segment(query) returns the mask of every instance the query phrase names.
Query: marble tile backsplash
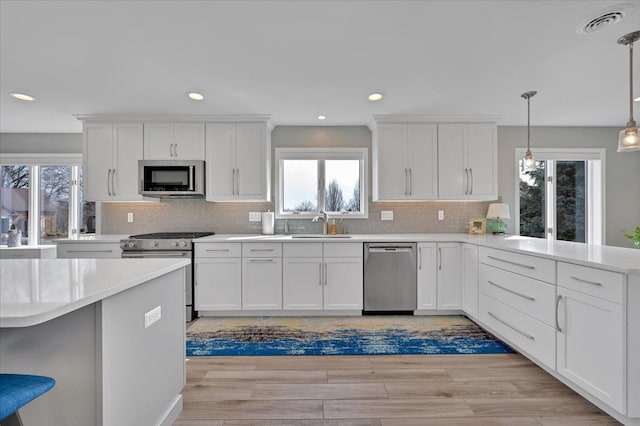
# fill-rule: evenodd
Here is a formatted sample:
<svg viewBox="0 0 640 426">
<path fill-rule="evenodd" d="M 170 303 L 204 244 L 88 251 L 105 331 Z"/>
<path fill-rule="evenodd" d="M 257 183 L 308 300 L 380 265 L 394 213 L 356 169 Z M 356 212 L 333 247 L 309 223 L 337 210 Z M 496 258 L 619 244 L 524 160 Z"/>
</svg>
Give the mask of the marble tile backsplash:
<svg viewBox="0 0 640 426">
<path fill-rule="evenodd" d="M 102 203 L 102 223 L 100 232 L 104 234 L 130 234 L 154 232 L 189 231 L 213 231 L 218 234 L 253 234 L 262 232 L 261 222 L 249 222 L 249 212 L 261 212 L 274 209 L 273 202 L 257 203 L 210 203 L 203 200 L 178 199 L 156 202 Z M 466 233 L 469 219 L 486 216 L 489 202 L 437 202 L 375 203 L 369 202 L 369 219 L 347 219 L 339 224 L 339 233 L 346 225 L 347 233 L 361 234 L 370 233 Z M 288 220 L 290 233 L 322 233 L 321 221 L 314 223 L 307 219 Z M 381 210 L 392 210 L 394 218 L 392 221 L 380 221 Z M 284 220 L 275 219 L 275 233 L 284 233 Z M 437 210 L 444 210 L 444 221 L 437 220 Z M 134 223 L 127 223 L 127 213 L 134 213 Z"/>
</svg>

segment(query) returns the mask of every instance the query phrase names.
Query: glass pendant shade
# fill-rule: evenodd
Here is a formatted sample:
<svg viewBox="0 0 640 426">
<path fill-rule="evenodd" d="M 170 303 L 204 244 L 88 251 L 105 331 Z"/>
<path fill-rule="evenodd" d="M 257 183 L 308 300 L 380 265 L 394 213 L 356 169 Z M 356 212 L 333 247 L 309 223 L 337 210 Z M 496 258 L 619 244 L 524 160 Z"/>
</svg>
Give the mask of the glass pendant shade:
<svg viewBox="0 0 640 426">
<path fill-rule="evenodd" d="M 525 155 L 522 161 L 521 171 L 524 172 L 531 172 L 536 170 L 537 168 L 536 161 L 530 151 L 528 150 Z"/>
<path fill-rule="evenodd" d="M 527 150 L 521 164 L 521 172 L 528 172 L 535 171 L 537 167 L 536 162 L 531 152 L 530 147 L 531 132 L 530 121 L 530 98 L 536 95 L 538 91 L 530 91 L 522 94 L 521 97 L 527 100 L 528 113 L 527 130 Z"/>
<path fill-rule="evenodd" d="M 618 152 L 640 151 L 639 131 L 640 131 L 638 127 L 634 126 L 635 127 L 628 127 L 620 131 L 619 136 L 617 153 Z"/>
<path fill-rule="evenodd" d="M 639 39 L 640 39 L 640 31 L 635 31 L 619 38 L 617 42 L 619 44 L 629 46 L 629 119 L 626 125 L 626 128 L 620 131 L 618 142 L 618 152 L 640 151 L 639 130 L 633 116 L 633 43 Z"/>
</svg>

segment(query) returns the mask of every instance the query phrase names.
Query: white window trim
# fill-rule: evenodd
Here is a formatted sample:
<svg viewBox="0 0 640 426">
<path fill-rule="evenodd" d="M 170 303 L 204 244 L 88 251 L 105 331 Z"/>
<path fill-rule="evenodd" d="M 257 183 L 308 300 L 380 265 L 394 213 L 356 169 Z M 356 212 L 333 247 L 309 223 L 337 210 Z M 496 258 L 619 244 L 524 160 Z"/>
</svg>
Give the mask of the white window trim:
<svg viewBox="0 0 640 426">
<path fill-rule="evenodd" d="M 554 161 L 587 161 L 588 176 L 592 176 L 587 183 L 587 223 L 586 228 L 588 244 L 603 245 L 606 239 L 606 150 L 599 148 L 580 149 L 576 148 L 543 148 L 531 150 L 535 159 Z M 515 223 L 515 235 L 520 235 L 520 204 L 519 187 L 520 173 L 519 162 L 524 156 L 527 148 L 515 148 Z M 601 226 L 597 227 L 595 218 L 599 217 Z M 600 185 L 600 191 L 596 190 L 596 185 Z M 556 230 L 553 225 L 554 239 Z M 548 228 L 546 222 L 544 228 Z M 552 198 L 556 199 L 554 193 Z"/>
<path fill-rule="evenodd" d="M 79 209 L 79 188 L 77 184 L 79 176 L 77 170 L 74 166 L 83 166 L 82 154 L 78 153 L 58 154 L 37 153 L 31 154 L 18 154 L 8 153 L 0 155 L 0 165 L 21 165 L 30 166 L 29 177 L 29 211 L 40 211 L 40 171 L 39 167 L 63 165 L 72 167 L 69 200 L 69 204 L 76 203 Z M 28 243 L 29 246 L 35 246 L 41 243 L 40 231 L 42 231 L 40 225 L 39 214 L 29 214 L 28 228 L 38 232 L 29 232 Z M 79 233 L 78 212 L 73 208 L 69 208 L 69 214 L 68 221 L 69 225 L 68 238 L 76 237 Z"/>
<path fill-rule="evenodd" d="M 346 212 L 339 214 L 334 213 L 328 216 L 333 218 L 356 219 L 368 219 L 368 187 L 367 183 L 368 171 L 368 148 L 275 148 L 276 157 L 275 161 L 276 169 L 276 218 L 281 219 L 310 219 L 316 216 L 318 212 L 285 213 L 283 208 L 284 178 L 282 171 L 283 167 L 282 161 L 290 159 L 301 160 L 359 160 L 362 166 L 360 169 L 360 192 L 362 211 L 361 213 Z M 318 205 L 324 205 L 324 191 L 319 191 Z M 319 186 L 324 187 L 324 172 L 319 178 Z"/>
</svg>

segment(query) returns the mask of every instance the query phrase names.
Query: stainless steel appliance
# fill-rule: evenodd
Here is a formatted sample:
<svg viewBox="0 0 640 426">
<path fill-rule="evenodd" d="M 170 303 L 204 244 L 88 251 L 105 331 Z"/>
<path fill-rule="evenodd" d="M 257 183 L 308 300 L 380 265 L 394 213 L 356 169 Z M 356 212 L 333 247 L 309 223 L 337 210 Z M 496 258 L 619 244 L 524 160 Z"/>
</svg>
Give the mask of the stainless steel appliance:
<svg viewBox="0 0 640 426">
<path fill-rule="evenodd" d="M 194 302 L 194 253 L 192 240 L 198 238 L 214 234 L 214 232 L 170 232 L 166 233 L 156 233 L 133 235 L 126 239 L 121 240 L 120 245 L 122 249 L 122 258 L 186 258 L 191 260 L 191 267 L 187 268 L 186 287 L 186 320 L 190 321 L 195 318 L 197 313 L 193 310 Z"/>
<path fill-rule="evenodd" d="M 417 280 L 416 257 L 416 243 L 364 243 L 364 313 L 390 313 L 411 312 L 417 308 Z"/>
<path fill-rule="evenodd" d="M 163 197 L 203 197 L 205 193 L 205 165 L 204 161 L 198 160 L 189 161 L 183 160 L 139 160 L 139 193 L 144 196 L 165 198 Z"/>
</svg>

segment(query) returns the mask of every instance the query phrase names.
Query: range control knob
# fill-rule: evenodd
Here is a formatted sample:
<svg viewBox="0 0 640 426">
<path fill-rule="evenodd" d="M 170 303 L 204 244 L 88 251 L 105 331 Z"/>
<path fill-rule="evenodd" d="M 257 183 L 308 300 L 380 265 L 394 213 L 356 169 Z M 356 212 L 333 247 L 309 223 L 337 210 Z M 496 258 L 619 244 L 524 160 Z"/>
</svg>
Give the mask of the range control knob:
<svg viewBox="0 0 640 426">
<path fill-rule="evenodd" d="M 176 241 L 172 241 L 171 245 L 174 247 L 177 247 L 178 246 L 178 242 Z"/>
<path fill-rule="evenodd" d="M 130 248 L 134 248 L 136 246 L 134 242 L 128 242 L 127 245 Z"/>
<path fill-rule="evenodd" d="M 125 248 L 127 245 L 127 243 L 123 241 L 123 242 L 120 243 L 120 247 L 123 248 Z"/>
<path fill-rule="evenodd" d="M 183 247 L 186 247 L 187 245 L 188 244 L 184 241 L 183 241 L 179 244 Z"/>
<path fill-rule="evenodd" d="M 158 245 L 159 244 L 155 241 L 151 241 L 149 245 L 152 247 L 157 247 Z"/>
</svg>

